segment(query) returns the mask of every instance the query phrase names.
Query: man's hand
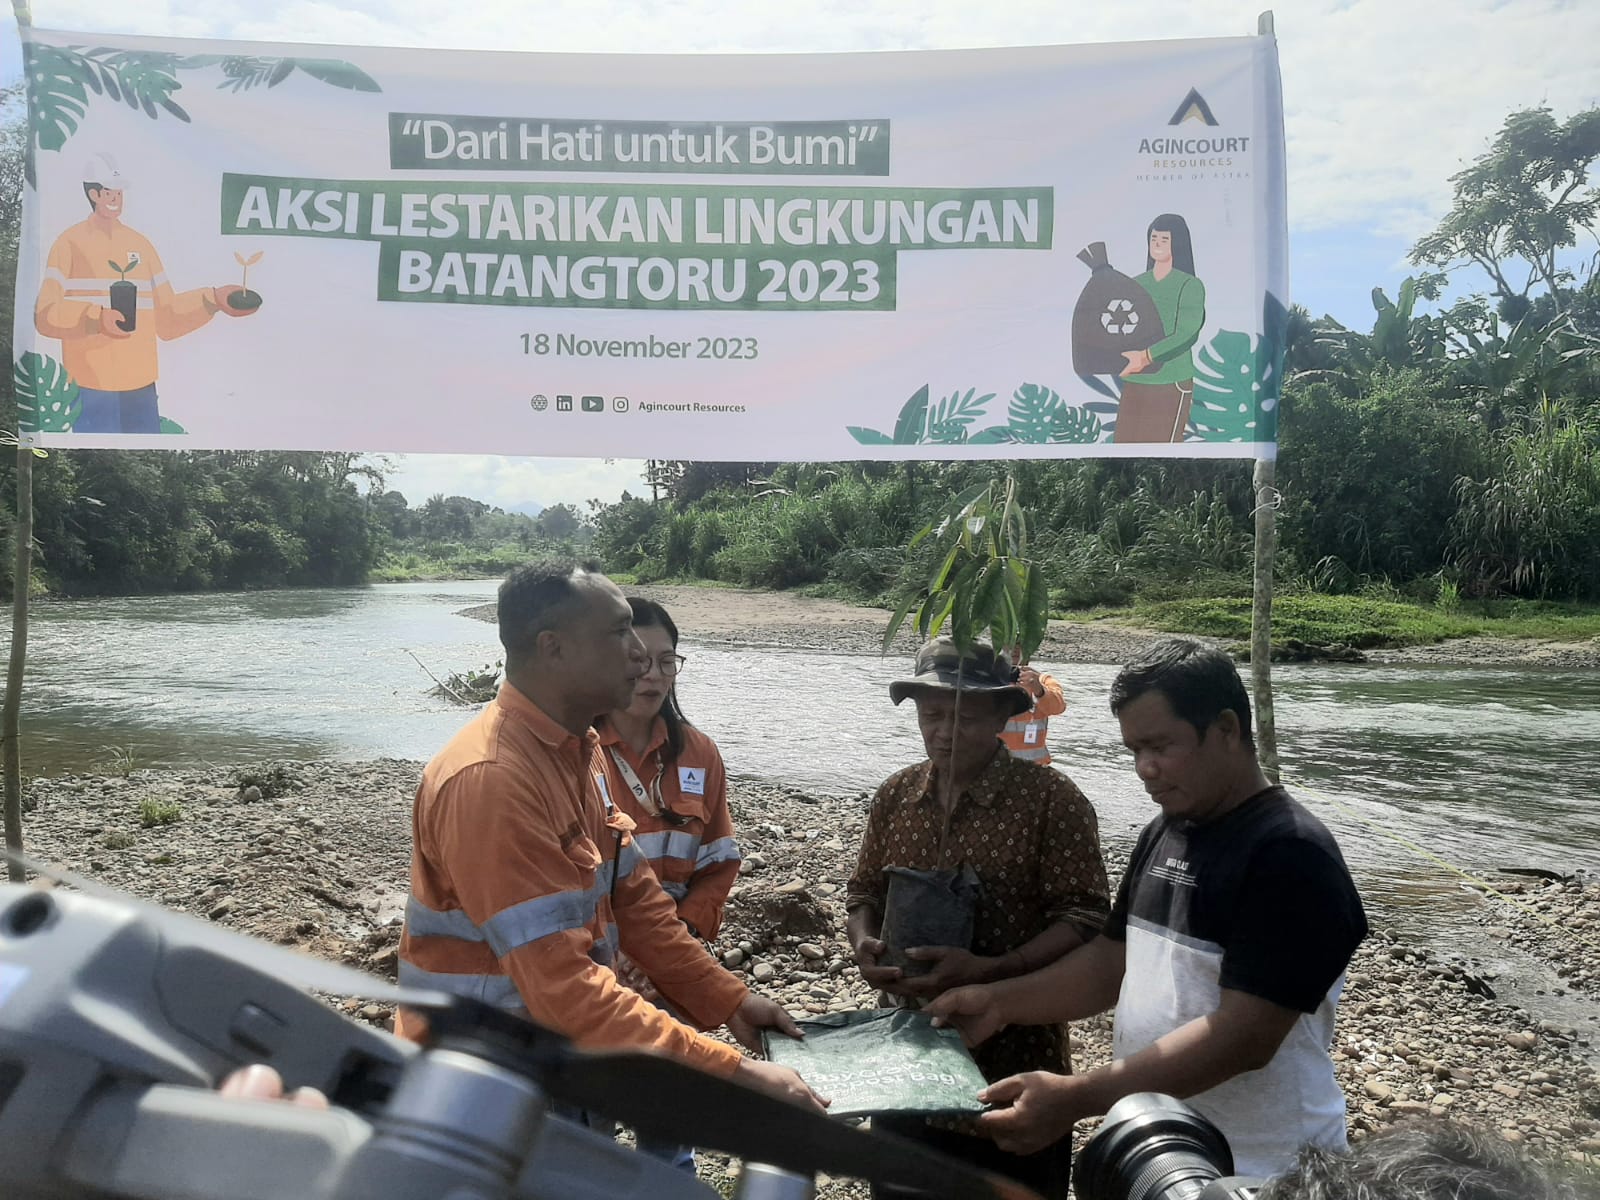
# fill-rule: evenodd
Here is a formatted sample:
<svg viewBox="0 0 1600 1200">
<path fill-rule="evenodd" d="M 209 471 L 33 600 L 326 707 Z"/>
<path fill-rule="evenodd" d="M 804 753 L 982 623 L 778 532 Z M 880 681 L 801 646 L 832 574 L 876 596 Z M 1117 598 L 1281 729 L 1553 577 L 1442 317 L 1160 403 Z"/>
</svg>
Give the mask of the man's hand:
<svg viewBox="0 0 1600 1200">
<path fill-rule="evenodd" d="M 750 993 L 725 1023 L 728 1031 L 745 1047 L 755 1053 L 761 1052 L 760 1029 L 773 1028 L 793 1038 L 800 1038 L 805 1035 L 785 1009 L 772 1000 Z"/>
<path fill-rule="evenodd" d="M 619 982 L 625 987 L 637 993 L 645 1000 L 655 1003 L 660 997 L 659 991 L 645 973 L 629 958 L 623 953 L 618 951 L 613 967 Z"/>
<path fill-rule="evenodd" d="M 230 304 L 228 298 L 231 293 L 240 290 L 232 285 L 210 288 L 212 301 L 218 310 L 232 317 L 248 317 L 259 311 L 259 305 L 254 308 L 236 308 Z"/>
<path fill-rule="evenodd" d="M 286 1097 L 282 1077 L 272 1068 L 259 1063 L 232 1072 L 219 1087 L 218 1091 L 223 1097 L 241 1099 L 262 1099 L 269 1100 L 286 1099 L 293 1104 L 314 1109 L 328 1109 L 330 1103 L 321 1092 L 312 1088 L 300 1088 Z"/>
<path fill-rule="evenodd" d="M 101 309 L 100 323 L 100 332 L 107 336 L 118 339 L 124 339 L 131 336 L 131 330 L 123 328 L 121 324 L 123 317 L 116 309 L 106 306 Z"/>
<path fill-rule="evenodd" d="M 888 951 L 886 944 L 880 939 L 868 937 L 863 939 L 855 946 L 855 958 L 862 978 L 871 987 L 893 994 L 904 994 L 902 987 L 903 971 L 897 967 L 879 965 L 879 958 Z"/>
<path fill-rule="evenodd" d="M 744 1059 L 732 1077 L 737 1082 L 820 1114 L 832 1102 L 816 1094 L 792 1068 L 760 1060 Z"/>
<path fill-rule="evenodd" d="M 1081 1103 L 1075 1077 L 1045 1072 L 1029 1072 L 1000 1080 L 979 1093 L 979 1099 L 989 1105 L 1010 1105 L 984 1114 L 977 1119 L 978 1131 L 992 1138 L 1001 1149 L 1014 1154 L 1033 1154 L 1071 1134 L 1073 1124 L 1082 1117 L 1091 1115 L 1088 1107 Z"/>
<path fill-rule="evenodd" d="M 952 1026 L 958 1029 L 967 1047 L 974 1047 L 989 1039 L 1008 1024 L 992 989 L 984 986 L 966 986 L 947 991 L 927 1005 L 924 1010 L 932 1016 L 936 1027 Z"/>
<path fill-rule="evenodd" d="M 1036 700 L 1044 695 L 1044 688 L 1038 672 L 1031 666 L 1024 665 L 1019 668 L 1019 676 L 1018 681 Z"/>
<path fill-rule="evenodd" d="M 907 977 L 901 985 L 903 992 L 908 995 L 931 998 L 957 987 L 987 982 L 993 979 L 998 963 L 994 958 L 976 955 L 965 949 L 954 947 L 916 947 L 906 950 L 906 956 L 916 961 L 934 964 L 931 970 L 923 975 Z"/>
</svg>

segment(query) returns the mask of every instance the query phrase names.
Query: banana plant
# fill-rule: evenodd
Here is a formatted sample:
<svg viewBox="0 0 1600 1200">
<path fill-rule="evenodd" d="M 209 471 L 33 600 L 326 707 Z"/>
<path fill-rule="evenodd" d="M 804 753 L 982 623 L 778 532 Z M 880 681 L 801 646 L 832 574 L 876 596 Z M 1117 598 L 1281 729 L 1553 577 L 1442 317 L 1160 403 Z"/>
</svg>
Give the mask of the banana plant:
<svg viewBox="0 0 1600 1200">
<path fill-rule="evenodd" d="M 1048 619 L 1048 590 L 1043 568 L 1028 557 L 1027 517 L 1017 498 L 1015 478 L 1008 473 L 1003 483 L 995 480 L 972 487 L 955 498 L 941 515 L 916 534 L 908 545 L 908 553 L 930 538 L 935 549 L 934 568 L 924 586 L 914 586 L 902 597 L 885 634 L 882 652 L 887 653 L 903 623 L 914 615 L 917 630 L 924 640 L 940 636 L 948 621 L 950 637 L 964 654 L 987 632 L 996 651 L 1020 647 L 1020 659 L 1025 662 L 1043 641 Z"/>
</svg>

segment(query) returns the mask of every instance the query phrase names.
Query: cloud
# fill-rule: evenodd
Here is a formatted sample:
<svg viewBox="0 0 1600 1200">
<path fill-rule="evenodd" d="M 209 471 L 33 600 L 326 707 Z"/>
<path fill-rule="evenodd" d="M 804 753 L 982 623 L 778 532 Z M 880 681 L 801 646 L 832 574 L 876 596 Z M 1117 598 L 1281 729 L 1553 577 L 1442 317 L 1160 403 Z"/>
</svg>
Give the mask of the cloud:
<svg viewBox="0 0 1600 1200">
<path fill-rule="evenodd" d="M 593 497 L 608 503 L 616 501 L 625 490 L 639 496 L 649 492 L 642 480 L 643 461 L 622 459 L 566 459 L 444 454 L 381 455 L 386 468 L 386 488 L 402 492 L 413 507 L 434 494 L 463 495 L 506 509 L 532 501 L 546 507 L 559 503 L 571 503 L 586 511 L 586 502 Z"/>
</svg>

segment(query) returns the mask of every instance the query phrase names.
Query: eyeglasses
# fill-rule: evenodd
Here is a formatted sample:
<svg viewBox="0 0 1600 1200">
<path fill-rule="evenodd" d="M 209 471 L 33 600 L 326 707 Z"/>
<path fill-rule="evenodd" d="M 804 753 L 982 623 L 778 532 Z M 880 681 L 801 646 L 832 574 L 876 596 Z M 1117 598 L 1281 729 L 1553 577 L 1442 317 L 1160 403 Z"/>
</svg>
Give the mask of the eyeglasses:
<svg viewBox="0 0 1600 1200">
<path fill-rule="evenodd" d="M 647 657 L 644 661 L 646 675 L 653 669 L 657 669 L 663 677 L 671 678 L 680 673 L 687 661 L 685 656 L 675 653 L 667 653 L 652 659 Z"/>
</svg>

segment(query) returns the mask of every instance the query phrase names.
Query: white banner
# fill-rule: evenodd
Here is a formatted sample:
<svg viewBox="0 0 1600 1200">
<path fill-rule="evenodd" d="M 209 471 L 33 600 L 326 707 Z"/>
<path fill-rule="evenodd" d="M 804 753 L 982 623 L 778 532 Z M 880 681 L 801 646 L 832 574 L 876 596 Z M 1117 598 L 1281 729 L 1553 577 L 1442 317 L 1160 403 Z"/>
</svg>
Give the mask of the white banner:
<svg viewBox="0 0 1600 1200">
<path fill-rule="evenodd" d="M 1283 138 L 1276 47 L 1271 37 L 945 52 L 737 56 L 558 55 L 289 46 L 23 31 L 33 144 L 18 284 L 15 373 L 23 426 L 50 446 L 322 449 L 747 460 L 803 460 L 1141 455 L 1241 457 L 1273 453 L 1286 298 Z"/>
</svg>

